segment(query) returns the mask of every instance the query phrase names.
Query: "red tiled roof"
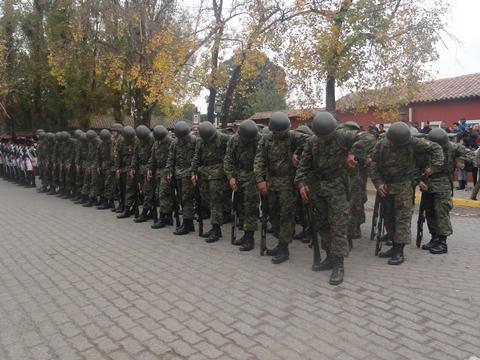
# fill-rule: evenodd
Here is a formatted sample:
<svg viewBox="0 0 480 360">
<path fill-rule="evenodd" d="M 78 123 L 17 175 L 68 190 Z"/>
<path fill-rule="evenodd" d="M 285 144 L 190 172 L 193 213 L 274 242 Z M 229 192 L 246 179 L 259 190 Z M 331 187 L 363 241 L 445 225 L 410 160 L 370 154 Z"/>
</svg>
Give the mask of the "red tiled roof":
<svg viewBox="0 0 480 360">
<path fill-rule="evenodd" d="M 284 113 L 290 118 L 295 118 L 308 119 L 314 116 L 315 114 L 324 109 L 317 108 L 313 108 L 315 109 L 294 109 L 280 110 Z M 272 112 L 258 112 L 254 114 L 250 117 L 250 119 L 256 121 L 254 120 L 270 119 L 270 118 L 274 112 L 275 111 L 270 111 Z"/>
</svg>

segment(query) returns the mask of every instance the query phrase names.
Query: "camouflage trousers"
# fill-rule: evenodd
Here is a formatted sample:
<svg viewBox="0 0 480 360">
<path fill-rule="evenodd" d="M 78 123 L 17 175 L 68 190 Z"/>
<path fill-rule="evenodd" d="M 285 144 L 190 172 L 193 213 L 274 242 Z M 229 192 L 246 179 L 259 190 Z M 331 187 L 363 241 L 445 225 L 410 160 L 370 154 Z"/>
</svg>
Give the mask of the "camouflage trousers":
<svg viewBox="0 0 480 360">
<path fill-rule="evenodd" d="M 109 168 L 107 167 L 102 170 L 104 174 L 104 178 L 103 195 L 107 200 L 113 200 L 114 198 L 116 181 L 115 174 L 115 169 Z"/>
<path fill-rule="evenodd" d="M 283 190 L 268 190 L 269 219 L 272 225 L 274 235 L 279 241 L 279 243 L 290 243 L 294 234 L 295 222 L 295 201 L 296 193 L 292 185 L 292 188 Z"/>
<path fill-rule="evenodd" d="M 361 231 L 360 227 L 366 220 L 364 206 L 367 201 L 366 181 L 366 177 L 364 178 L 358 173 L 354 173 L 356 174 L 350 176 L 350 214 L 348 228 L 348 239 L 357 239 L 361 237 Z"/>
<path fill-rule="evenodd" d="M 140 184 L 142 188 L 142 192 L 144 197 L 143 202 L 143 209 L 148 210 L 152 209 L 155 205 L 156 207 L 155 190 L 155 182 L 153 179 L 147 180 L 146 176 L 142 176 L 143 182 Z"/>
<path fill-rule="evenodd" d="M 168 214 L 172 212 L 172 185 L 168 182 L 166 178 L 168 174 L 168 170 L 160 170 L 156 172 L 155 183 L 156 183 L 155 190 L 155 196 L 158 202 L 159 206 L 159 212 L 162 214 Z"/>
<path fill-rule="evenodd" d="M 226 181 L 225 177 L 220 179 L 201 179 L 201 184 L 200 189 L 202 189 L 202 207 L 208 206 L 210 210 L 210 214 L 211 224 L 215 224 L 222 225 L 223 221 L 223 213 L 225 206 L 225 195 Z"/>
<path fill-rule="evenodd" d="M 350 202 L 348 197 L 349 191 L 345 182 L 339 179 L 328 181 L 320 181 L 311 186 L 311 200 L 313 204 L 313 212 L 312 216 L 317 226 L 317 230 L 320 235 L 322 248 L 330 255 L 340 257 L 347 257 L 349 253 L 349 248 L 347 236 L 349 222 L 350 206 Z"/>
<path fill-rule="evenodd" d="M 83 174 L 83 182 L 82 186 L 81 193 L 83 196 L 89 196 L 90 194 L 90 190 L 92 178 L 92 173 L 90 168 L 85 168 Z"/>
<path fill-rule="evenodd" d="M 127 173 L 123 170 L 120 174 L 118 178 L 116 176 L 116 182 L 118 186 L 118 199 L 120 203 L 120 205 L 125 205 L 126 201 L 127 183 Z"/>
<path fill-rule="evenodd" d="M 183 219 L 194 219 L 194 212 L 193 208 L 194 200 L 194 188 L 190 176 L 186 177 L 179 178 L 176 179 L 177 183 L 177 190 L 179 191 L 181 199 L 181 205 L 182 209 Z"/>
<path fill-rule="evenodd" d="M 238 181 L 239 189 L 236 194 L 237 208 L 237 212 L 239 219 L 239 223 L 243 225 L 243 231 L 256 231 L 258 228 L 258 212 L 260 200 L 258 192 L 256 188 L 254 180 L 250 181 L 244 181 L 246 182 Z"/>
<path fill-rule="evenodd" d="M 392 184 L 387 184 L 388 190 L 388 195 L 381 200 L 384 207 L 384 221 L 387 232 L 392 238 L 394 243 L 403 244 L 409 244 L 411 241 L 411 222 L 413 211 L 413 202 L 414 190 L 411 181 Z"/>
<path fill-rule="evenodd" d="M 82 190 L 83 185 L 84 173 L 85 171 L 83 167 L 79 166 L 76 170 L 75 175 L 75 191 L 77 192 L 81 192 Z"/>
<path fill-rule="evenodd" d="M 99 196 L 103 196 L 104 182 L 104 175 L 102 171 L 98 170 L 94 167 L 91 171 L 91 181 L 89 197 L 92 198 L 96 198 Z"/>
<path fill-rule="evenodd" d="M 125 206 L 130 207 L 132 207 L 136 201 L 139 188 L 138 189 L 139 179 L 141 177 L 136 174 L 132 177 L 127 172 L 126 183 L 125 202 Z"/>
<path fill-rule="evenodd" d="M 452 225 L 450 219 L 450 212 L 453 207 L 451 192 L 434 193 L 424 192 L 422 194 L 422 198 L 425 197 L 425 215 L 430 234 L 434 237 L 437 236 L 443 236 L 447 237 L 453 234 Z"/>
</svg>

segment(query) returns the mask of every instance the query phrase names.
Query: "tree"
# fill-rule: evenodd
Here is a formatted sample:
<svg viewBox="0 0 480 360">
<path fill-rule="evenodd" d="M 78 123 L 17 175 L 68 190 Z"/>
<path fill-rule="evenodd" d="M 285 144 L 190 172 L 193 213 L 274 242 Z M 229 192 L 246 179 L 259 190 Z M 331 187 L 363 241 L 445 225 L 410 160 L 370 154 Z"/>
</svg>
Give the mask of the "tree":
<svg viewBox="0 0 480 360">
<path fill-rule="evenodd" d="M 297 88 L 306 100 L 317 102 L 324 89 L 317 84 L 325 83 L 325 102 L 327 110 L 335 112 L 335 88 L 340 86 L 356 92 L 371 89 L 391 89 L 377 98 L 378 106 L 390 106 L 396 99 L 399 92 L 410 92 L 414 90 L 419 81 L 429 75 L 428 64 L 439 57 L 434 47 L 441 37 L 445 25 L 444 16 L 447 9 L 443 0 L 426 1 L 380 0 L 302 0 L 296 2 L 297 10 L 303 13 L 301 20 L 289 23 L 289 27 L 280 29 L 286 35 L 272 42 L 273 46 L 282 56 L 282 60 L 291 75 L 291 81 L 300 84 Z M 367 102 L 372 101 L 364 96 L 363 101 Z"/>
</svg>

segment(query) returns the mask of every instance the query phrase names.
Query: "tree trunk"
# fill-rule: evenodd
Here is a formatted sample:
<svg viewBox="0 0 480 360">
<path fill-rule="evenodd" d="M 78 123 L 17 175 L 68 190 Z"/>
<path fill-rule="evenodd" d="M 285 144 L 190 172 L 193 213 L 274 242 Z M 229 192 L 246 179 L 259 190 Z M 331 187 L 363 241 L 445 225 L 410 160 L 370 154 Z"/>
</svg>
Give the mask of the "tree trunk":
<svg viewBox="0 0 480 360">
<path fill-rule="evenodd" d="M 326 84 L 326 97 L 325 101 L 326 105 L 326 111 L 331 112 L 335 117 L 336 113 L 335 90 L 335 77 L 332 75 L 327 75 Z"/>
<path fill-rule="evenodd" d="M 242 53 L 242 58 L 240 64 L 236 65 L 232 73 L 227 89 L 225 96 L 224 102 L 222 106 L 222 110 L 221 121 L 222 128 L 226 128 L 228 123 L 229 118 L 229 114 L 233 99 L 234 92 L 239 82 L 242 68 L 245 58 L 245 57 Z"/>
<path fill-rule="evenodd" d="M 223 34 L 224 26 L 221 21 L 222 12 L 223 4 L 223 0 L 221 0 L 218 4 L 216 0 L 212 0 L 216 25 L 219 26 L 216 33 L 211 55 L 211 77 L 209 87 L 209 92 L 207 112 L 207 120 L 213 123 L 215 119 L 215 105 L 217 92 L 217 88 L 215 84 L 216 77 L 216 73 L 218 69 L 218 61 L 221 38 Z"/>
</svg>

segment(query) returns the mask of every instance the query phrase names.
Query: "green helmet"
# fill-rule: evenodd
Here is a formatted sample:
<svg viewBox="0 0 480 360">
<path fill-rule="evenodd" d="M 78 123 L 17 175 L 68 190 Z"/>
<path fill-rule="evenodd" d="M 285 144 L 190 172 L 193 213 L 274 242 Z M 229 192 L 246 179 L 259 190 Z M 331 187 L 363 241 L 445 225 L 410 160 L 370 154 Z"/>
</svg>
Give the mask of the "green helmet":
<svg viewBox="0 0 480 360">
<path fill-rule="evenodd" d="M 80 135 L 84 132 L 80 129 L 76 129 L 73 134 L 74 134 L 74 137 L 78 139 L 79 139 Z"/>
<path fill-rule="evenodd" d="M 125 126 L 122 130 L 122 136 L 127 140 L 133 140 L 135 137 L 135 129 L 132 128 L 134 127 L 129 126 Z"/>
<path fill-rule="evenodd" d="M 361 129 L 358 123 L 354 121 L 347 121 L 344 123 L 345 127 L 346 127 L 353 130 L 361 130 Z"/>
<path fill-rule="evenodd" d="M 42 129 L 42 132 L 37 132 L 38 135 L 37 135 L 39 139 L 43 140 L 46 136 L 46 134 Z"/>
<path fill-rule="evenodd" d="M 83 143 L 87 142 L 88 138 L 87 140 L 87 134 L 84 132 L 82 132 L 79 137 L 79 140 Z"/>
<path fill-rule="evenodd" d="M 55 135 L 55 140 L 58 141 L 62 141 L 63 139 L 62 132 L 58 131 L 60 132 L 56 132 Z"/>
<path fill-rule="evenodd" d="M 249 140 L 253 140 L 257 137 L 258 133 L 258 128 L 256 123 L 252 120 L 248 119 L 241 122 L 238 133 L 241 139 L 249 141 Z"/>
<path fill-rule="evenodd" d="M 106 142 L 110 140 L 111 140 L 111 132 L 107 129 L 102 129 L 99 134 L 102 141 Z"/>
<path fill-rule="evenodd" d="M 142 141 L 143 141 L 147 140 L 151 132 L 149 128 L 147 126 L 143 125 L 139 125 L 135 130 L 137 137 Z"/>
<path fill-rule="evenodd" d="M 397 122 L 392 125 L 388 128 L 386 135 L 387 139 L 393 143 L 394 145 L 401 146 L 407 145 L 410 141 L 412 136 L 411 131 L 408 125 L 402 122 Z"/>
<path fill-rule="evenodd" d="M 323 111 L 316 114 L 313 120 L 312 125 L 313 132 L 319 137 L 329 136 L 335 131 L 338 125 L 337 121 L 331 113 L 326 111 Z"/>
<path fill-rule="evenodd" d="M 70 139 L 70 133 L 67 131 L 63 131 L 62 134 L 63 140 L 66 141 Z"/>
<path fill-rule="evenodd" d="M 46 132 L 42 129 L 37 129 L 35 133 L 36 136 L 40 138 L 40 134 L 44 133 Z"/>
<path fill-rule="evenodd" d="M 123 128 L 123 125 L 119 123 L 115 123 L 111 126 L 110 130 L 113 131 L 121 132 Z"/>
<path fill-rule="evenodd" d="M 174 132 L 176 137 L 178 138 L 182 138 L 186 136 L 190 133 L 190 126 L 184 121 L 180 121 L 175 124 Z"/>
<path fill-rule="evenodd" d="M 91 129 L 86 132 L 87 140 L 92 141 L 97 137 L 97 136 L 96 132 L 93 130 Z"/>
<path fill-rule="evenodd" d="M 314 135 L 313 131 L 309 127 L 305 125 L 302 125 L 300 126 L 293 131 L 295 131 L 309 136 L 313 136 Z"/>
<path fill-rule="evenodd" d="M 428 134 L 428 139 L 433 142 L 437 143 L 443 147 L 443 146 L 447 145 L 449 140 L 448 138 L 448 134 L 441 128 L 433 128 Z"/>
<path fill-rule="evenodd" d="M 56 140 L 55 139 L 55 134 L 51 132 L 48 132 L 46 135 L 47 140 L 52 141 Z"/>
<path fill-rule="evenodd" d="M 286 114 L 282 112 L 277 112 L 273 113 L 270 119 L 268 127 L 269 127 L 269 130 L 275 133 L 280 133 L 288 131 L 290 128 L 291 124 L 290 120 Z"/>
<path fill-rule="evenodd" d="M 215 137 L 216 133 L 216 129 L 214 125 L 210 122 L 209 121 L 205 121 L 200 123 L 198 128 L 200 137 L 204 141 L 209 141 L 213 139 Z"/>
<path fill-rule="evenodd" d="M 153 134 L 156 140 L 159 141 L 163 140 L 168 134 L 168 130 L 162 125 L 156 125 L 153 130 Z"/>
</svg>

